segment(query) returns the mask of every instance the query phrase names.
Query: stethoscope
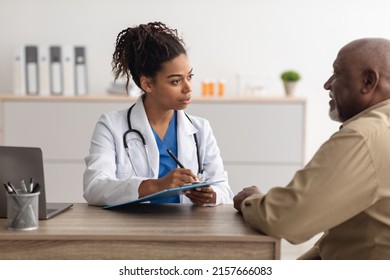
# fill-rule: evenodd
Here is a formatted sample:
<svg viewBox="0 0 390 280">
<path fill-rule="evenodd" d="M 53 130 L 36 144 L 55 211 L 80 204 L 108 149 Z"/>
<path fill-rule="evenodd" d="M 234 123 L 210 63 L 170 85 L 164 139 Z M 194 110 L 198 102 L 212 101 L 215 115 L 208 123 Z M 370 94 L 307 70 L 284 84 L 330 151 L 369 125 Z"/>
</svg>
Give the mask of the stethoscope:
<svg viewBox="0 0 390 280">
<path fill-rule="evenodd" d="M 146 144 L 145 138 L 144 137 L 140 131 L 132 128 L 130 117 L 131 116 L 131 112 L 135 104 L 133 104 L 129 109 L 127 113 L 127 119 L 128 127 L 129 129 L 124 133 L 123 137 L 123 141 L 124 147 L 129 157 L 132 166 L 134 171 L 136 170 L 132 161 L 132 158 L 129 153 L 129 149 L 127 143 L 126 138 L 129 133 L 136 133 L 142 141 L 145 151 L 149 167 L 151 167 L 151 165 L 149 158 L 148 150 Z M 199 150 L 199 146 L 197 137 L 195 132 L 195 134 L 193 135 L 196 147 L 197 160 L 198 164 L 198 175 L 202 175 L 204 171 L 201 164 Z M 186 116 L 191 123 L 192 123 L 192 121 L 189 116 L 185 113 Z M 151 168 L 149 170 L 149 177 L 151 177 Z"/>
</svg>

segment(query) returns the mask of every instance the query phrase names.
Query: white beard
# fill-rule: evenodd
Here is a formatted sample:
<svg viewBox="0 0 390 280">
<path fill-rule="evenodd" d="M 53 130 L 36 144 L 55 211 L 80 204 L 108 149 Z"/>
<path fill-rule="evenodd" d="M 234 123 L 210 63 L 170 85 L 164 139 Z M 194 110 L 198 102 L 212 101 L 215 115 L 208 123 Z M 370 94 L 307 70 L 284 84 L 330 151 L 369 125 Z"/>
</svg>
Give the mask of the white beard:
<svg viewBox="0 0 390 280">
<path fill-rule="evenodd" d="M 339 113 L 337 109 L 337 107 L 336 107 L 332 109 L 330 107 L 329 112 L 329 116 L 331 120 L 336 121 L 342 123 L 342 121 L 340 119 Z"/>
<path fill-rule="evenodd" d="M 334 96 L 333 92 L 330 92 L 330 96 L 333 100 L 334 104 L 334 108 L 329 107 L 329 116 L 331 120 L 336 121 L 342 123 L 342 120 L 341 122 L 339 112 L 338 110 L 336 104 L 337 106 L 335 99 L 334 100 Z"/>
</svg>

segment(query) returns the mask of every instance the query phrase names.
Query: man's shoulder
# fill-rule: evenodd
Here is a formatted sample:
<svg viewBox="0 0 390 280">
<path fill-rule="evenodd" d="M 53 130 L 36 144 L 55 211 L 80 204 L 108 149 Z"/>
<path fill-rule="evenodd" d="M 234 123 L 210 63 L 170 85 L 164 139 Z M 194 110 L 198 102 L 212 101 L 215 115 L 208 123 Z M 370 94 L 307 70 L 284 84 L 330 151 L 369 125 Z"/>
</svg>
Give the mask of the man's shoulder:
<svg viewBox="0 0 390 280">
<path fill-rule="evenodd" d="M 390 102 L 385 102 L 367 110 L 361 114 L 344 124 L 343 125 L 341 131 L 351 131 L 351 130 L 363 135 L 369 135 L 373 133 L 377 133 L 384 130 L 388 131 L 387 130 L 390 125 Z"/>
</svg>

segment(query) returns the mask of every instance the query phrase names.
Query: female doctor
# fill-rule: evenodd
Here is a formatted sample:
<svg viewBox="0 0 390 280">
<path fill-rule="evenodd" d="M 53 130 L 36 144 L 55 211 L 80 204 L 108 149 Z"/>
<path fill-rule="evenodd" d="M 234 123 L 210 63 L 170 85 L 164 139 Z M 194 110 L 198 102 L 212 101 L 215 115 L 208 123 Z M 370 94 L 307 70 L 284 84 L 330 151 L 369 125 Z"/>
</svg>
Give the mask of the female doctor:
<svg viewBox="0 0 390 280">
<path fill-rule="evenodd" d="M 188 191 L 184 195 L 159 200 L 158 203 L 191 203 L 201 206 L 209 206 L 232 202 L 232 194 L 217 144 L 208 121 L 198 117 L 186 115 L 184 111 L 191 102 L 192 91 L 191 82 L 193 71 L 182 40 L 178 36 L 176 31 L 159 22 L 154 22 L 125 29 L 118 34 L 112 64 L 115 77 L 127 76 L 126 89 L 131 77 L 142 93 L 137 102 L 127 109 L 103 114 L 96 125 L 92 137 L 89 155 L 85 158 L 86 168 L 84 175 L 84 197 L 89 204 L 98 205 L 118 204 L 143 197 L 165 189 L 173 188 L 201 180 L 213 181 L 226 180 L 217 184 Z M 183 166 L 179 167 L 166 150 L 170 150 Z"/>
</svg>

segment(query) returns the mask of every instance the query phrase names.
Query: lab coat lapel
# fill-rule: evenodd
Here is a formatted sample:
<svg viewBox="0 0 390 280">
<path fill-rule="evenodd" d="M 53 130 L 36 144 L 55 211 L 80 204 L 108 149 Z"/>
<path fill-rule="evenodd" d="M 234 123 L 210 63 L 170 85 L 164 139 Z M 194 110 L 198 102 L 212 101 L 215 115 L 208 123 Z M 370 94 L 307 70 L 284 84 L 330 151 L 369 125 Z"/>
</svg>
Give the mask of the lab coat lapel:
<svg viewBox="0 0 390 280">
<path fill-rule="evenodd" d="M 147 118 L 146 113 L 144 108 L 142 96 L 138 98 L 136 105 L 133 107 L 133 112 L 131 116 L 131 121 L 133 129 L 137 129 L 141 132 L 145 139 L 146 147 L 148 154 L 152 172 L 152 178 L 158 178 L 159 164 L 159 153 L 157 145 L 154 136 Z"/>
<path fill-rule="evenodd" d="M 197 132 L 196 128 L 189 120 L 185 115 L 184 111 L 180 110 L 181 111 L 177 111 L 177 131 L 178 153 L 178 158 L 180 162 L 182 162 L 185 167 L 191 169 L 196 176 L 197 173 L 197 162 L 196 147 L 193 135 Z"/>
</svg>

